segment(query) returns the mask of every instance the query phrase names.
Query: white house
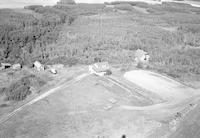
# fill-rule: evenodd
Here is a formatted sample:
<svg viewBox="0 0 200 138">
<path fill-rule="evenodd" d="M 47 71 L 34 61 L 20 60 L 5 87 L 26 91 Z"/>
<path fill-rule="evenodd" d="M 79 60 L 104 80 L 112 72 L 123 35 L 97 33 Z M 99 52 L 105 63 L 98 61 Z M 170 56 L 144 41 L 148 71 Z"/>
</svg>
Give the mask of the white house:
<svg viewBox="0 0 200 138">
<path fill-rule="evenodd" d="M 39 71 L 44 71 L 45 70 L 44 65 L 42 65 L 39 61 L 35 61 L 33 65 L 35 66 L 33 67 Z"/>
<path fill-rule="evenodd" d="M 89 70 L 91 74 L 95 74 L 99 76 L 110 75 L 111 74 L 111 70 L 108 62 L 99 62 L 101 63 L 96 63 L 92 65 L 89 66 Z"/>
</svg>

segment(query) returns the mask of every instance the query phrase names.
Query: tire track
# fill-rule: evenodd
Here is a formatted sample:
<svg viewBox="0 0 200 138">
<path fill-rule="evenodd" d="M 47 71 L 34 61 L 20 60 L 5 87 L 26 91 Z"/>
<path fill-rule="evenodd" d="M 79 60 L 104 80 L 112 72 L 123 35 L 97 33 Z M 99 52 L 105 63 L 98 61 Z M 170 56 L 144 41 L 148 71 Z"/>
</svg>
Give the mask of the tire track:
<svg viewBox="0 0 200 138">
<path fill-rule="evenodd" d="M 76 83 L 80 81 L 86 77 L 90 75 L 91 74 L 85 73 L 83 74 L 82 74 L 69 81 L 68 82 L 56 87 L 57 88 L 54 88 L 48 91 L 33 99 L 27 103 L 16 109 L 10 113 L 0 118 L 0 124 L 1 124 L 7 121 L 19 112 L 25 108 L 32 105 L 41 100 L 55 93 L 60 89 L 64 87 L 66 88 L 71 86 Z"/>
</svg>

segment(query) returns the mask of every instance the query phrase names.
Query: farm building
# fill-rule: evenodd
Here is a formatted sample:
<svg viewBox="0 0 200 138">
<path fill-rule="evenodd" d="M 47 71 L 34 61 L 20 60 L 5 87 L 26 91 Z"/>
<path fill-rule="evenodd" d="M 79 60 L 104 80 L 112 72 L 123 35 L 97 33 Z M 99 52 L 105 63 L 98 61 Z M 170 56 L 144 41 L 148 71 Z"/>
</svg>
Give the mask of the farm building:
<svg viewBox="0 0 200 138">
<path fill-rule="evenodd" d="M 137 51 L 136 49 L 135 56 L 135 61 L 138 62 L 144 62 L 144 63 L 149 61 L 150 57 L 148 53 L 140 49 L 138 49 Z"/>
<path fill-rule="evenodd" d="M 34 64 L 33 64 L 35 69 L 39 71 L 44 71 L 45 70 L 44 65 L 42 65 L 39 61 L 35 61 Z"/>
<path fill-rule="evenodd" d="M 90 65 L 89 67 L 89 71 L 93 74 L 100 75 L 98 76 L 110 75 L 111 74 L 111 70 L 108 62 L 101 62 L 99 63 L 95 63 L 94 65 Z"/>
<path fill-rule="evenodd" d="M 1 63 L 1 69 L 6 69 L 11 68 L 12 65 L 9 63 Z"/>
</svg>

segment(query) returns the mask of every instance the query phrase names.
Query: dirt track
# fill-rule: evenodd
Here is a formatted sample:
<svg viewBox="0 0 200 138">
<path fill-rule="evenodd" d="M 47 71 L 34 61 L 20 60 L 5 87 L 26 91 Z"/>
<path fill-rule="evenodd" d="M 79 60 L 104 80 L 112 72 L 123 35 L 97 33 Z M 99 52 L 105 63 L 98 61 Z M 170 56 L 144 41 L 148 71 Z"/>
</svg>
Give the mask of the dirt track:
<svg viewBox="0 0 200 138">
<path fill-rule="evenodd" d="M 89 75 L 90 74 L 85 74 L 87 73 L 80 75 L 76 77 L 70 81 L 63 84 L 46 92 L 35 98 L 27 103 L 16 109 L 12 112 L 0 118 L 0 124 L 3 123 L 9 119 L 17 113 L 22 110 L 28 106 L 32 106 L 30 105 L 34 104 L 39 101 L 47 97 L 56 92 L 60 89 L 69 87 L 75 83 L 76 83 Z"/>
<path fill-rule="evenodd" d="M 68 85 L 64 86 L 52 91 L 50 91 L 51 95 L 46 94 L 40 98 L 35 100 L 32 105 L 28 106 L 16 114 L 13 114 L 12 118 L 11 118 L 4 123 L 0 125 L 0 137 L 47 137 L 53 138 L 57 137 L 64 138 L 68 137 L 72 138 L 76 138 L 80 137 L 85 138 L 91 138 L 99 136 L 104 137 L 114 138 L 121 137 L 124 133 L 128 137 L 146 137 L 151 135 L 153 133 L 151 131 L 160 126 L 160 123 L 155 121 L 149 121 L 145 119 L 146 117 L 142 115 L 138 116 L 136 112 L 120 110 L 119 105 L 124 105 L 134 104 L 139 105 L 138 100 L 133 97 L 129 97 L 129 93 L 125 90 L 114 83 L 108 81 L 103 78 L 91 75 L 87 77 L 84 76 L 86 75 L 82 75 L 76 79 L 77 83 L 68 87 Z"/>
</svg>

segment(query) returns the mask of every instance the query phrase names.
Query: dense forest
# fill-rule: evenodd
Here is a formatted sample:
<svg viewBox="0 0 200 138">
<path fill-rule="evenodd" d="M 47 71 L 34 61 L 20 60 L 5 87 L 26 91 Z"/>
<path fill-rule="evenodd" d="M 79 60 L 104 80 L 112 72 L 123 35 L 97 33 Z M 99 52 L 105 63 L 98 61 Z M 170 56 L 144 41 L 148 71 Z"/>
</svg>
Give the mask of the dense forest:
<svg viewBox="0 0 200 138">
<path fill-rule="evenodd" d="M 56 43 L 61 27 L 65 22 L 71 24 L 74 18 L 69 12 L 63 11 L 53 7 L 33 6 L 27 6 L 23 11 L 19 11 L 8 9 L 0 9 L 0 32 L 1 30 L 0 37 L 0 62 L 8 62 L 13 63 L 30 64 L 34 60 L 38 60 L 43 61 L 47 60 L 49 55 L 43 53 L 45 50 L 47 45 L 52 43 Z"/>
</svg>

